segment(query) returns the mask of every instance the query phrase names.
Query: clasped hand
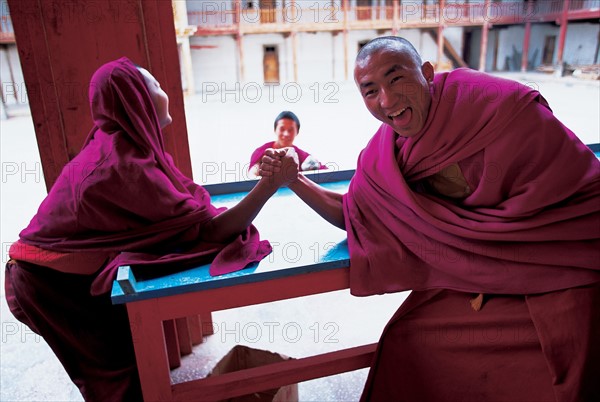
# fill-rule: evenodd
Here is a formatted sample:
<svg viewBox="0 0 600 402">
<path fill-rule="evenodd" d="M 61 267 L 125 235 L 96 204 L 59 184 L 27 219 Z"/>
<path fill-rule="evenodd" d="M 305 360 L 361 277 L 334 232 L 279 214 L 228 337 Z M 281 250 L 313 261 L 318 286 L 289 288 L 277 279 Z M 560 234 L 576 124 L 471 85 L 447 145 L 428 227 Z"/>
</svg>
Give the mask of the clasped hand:
<svg viewBox="0 0 600 402">
<path fill-rule="evenodd" d="M 258 172 L 258 175 L 264 178 L 269 178 L 272 182 L 278 186 L 287 186 L 298 179 L 299 165 L 298 157 L 293 147 L 288 148 L 274 149 L 270 148 L 266 150 L 261 160 Z"/>
</svg>

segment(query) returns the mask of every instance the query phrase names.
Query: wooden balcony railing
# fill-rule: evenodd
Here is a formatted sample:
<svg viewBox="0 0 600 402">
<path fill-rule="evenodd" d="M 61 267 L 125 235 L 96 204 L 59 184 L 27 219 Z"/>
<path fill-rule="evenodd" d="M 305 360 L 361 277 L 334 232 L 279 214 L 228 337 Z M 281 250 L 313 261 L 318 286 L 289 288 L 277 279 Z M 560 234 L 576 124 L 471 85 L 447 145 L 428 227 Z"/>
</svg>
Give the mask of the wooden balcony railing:
<svg viewBox="0 0 600 402">
<path fill-rule="evenodd" d="M 392 0 L 385 1 L 386 6 L 353 6 L 343 11 L 340 2 L 333 2 L 327 5 L 316 3 L 306 7 L 307 2 L 296 2 L 293 6 L 289 3 L 275 0 L 260 2 L 261 7 L 236 11 L 232 2 L 207 2 L 201 11 L 188 11 L 188 24 L 199 27 L 195 35 L 216 35 L 240 32 L 247 33 L 303 31 L 333 31 L 345 29 L 391 29 L 395 21 L 399 28 L 422 28 L 433 27 L 441 23 L 447 26 L 457 26 L 480 25 L 487 21 L 495 25 L 523 23 L 527 21 L 536 22 L 556 21 L 562 18 L 564 0 L 551 0 L 535 1 L 533 10 L 528 12 L 526 2 L 517 1 L 511 2 L 491 3 L 486 7 L 483 1 L 466 3 L 447 3 L 441 11 L 439 4 L 430 4 L 424 5 L 414 1 L 398 3 L 396 20 L 394 17 L 394 9 Z M 570 0 L 568 19 L 600 19 L 600 0 Z M 0 43 L 15 43 L 14 32 L 6 3 L 2 1 L 0 13 Z"/>
<path fill-rule="evenodd" d="M 10 43 L 14 43 L 15 41 L 14 31 L 10 17 L 7 7 L 6 8 L 2 7 L 0 11 L 0 44 Z M 6 4 L 2 4 L 2 6 L 6 6 Z"/>
<path fill-rule="evenodd" d="M 516 24 L 528 21 L 533 22 L 555 21 L 560 19 L 562 15 L 564 0 L 547 0 L 535 2 L 534 10 L 528 12 L 527 3 L 519 1 L 507 2 L 491 2 L 486 6 L 483 0 L 478 2 L 448 3 L 441 10 L 439 4 L 423 4 L 416 2 L 398 2 L 396 19 L 392 0 L 385 2 L 386 6 L 364 6 L 359 2 L 346 10 L 342 9 L 340 1 L 325 5 L 316 3 L 307 7 L 308 2 L 297 2 L 293 5 L 279 1 L 261 2 L 262 8 L 243 9 L 238 12 L 233 8 L 233 0 L 227 9 L 222 2 L 220 8 L 214 7 L 201 11 L 188 11 L 188 24 L 199 26 L 196 35 L 211 35 L 227 32 L 257 33 L 262 32 L 316 31 L 332 31 L 346 29 L 390 29 L 395 22 L 399 28 L 424 28 L 436 26 L 441 23 L 446 26 L 482 25 L 486 21 L 497 25 Z M 573 19 L 600 18 L 600 0 L 570 0 L 568 18 Z"/>
</svg>

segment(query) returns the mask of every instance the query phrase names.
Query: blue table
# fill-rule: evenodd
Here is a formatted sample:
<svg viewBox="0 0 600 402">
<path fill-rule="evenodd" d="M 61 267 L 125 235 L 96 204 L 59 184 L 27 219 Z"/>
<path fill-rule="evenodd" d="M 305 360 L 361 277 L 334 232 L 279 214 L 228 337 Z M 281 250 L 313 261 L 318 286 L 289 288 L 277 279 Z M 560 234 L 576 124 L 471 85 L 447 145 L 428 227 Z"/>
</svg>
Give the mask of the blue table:
<svg viewBox="0 0 600 402">
<path fill-rule="evenodd" d="M 349 258 L 345 232 L 329 224 L 308 207 L 288 189 L 280 189 L 266 205 L 254 221 L 263 238 L 268 239 L 273 247 L 273 252 L 258 264 L 240 271 L 216 277 L 210 277 L 207 265 L 172 273 L 156 278 L 146 278 L 133 267 L 121 267 L 112 290 L 113 303 L 127 306 L 143 393 L 146 400 L 218 400 L 353 370 L 369 366 L 376 344 L 371 344 L 274 364 L 177 384 L 171 384 L 165 334 L 163 323 L 208 312 L 345 289 L 349 287 Z M 212 195 L 212 202 L 218 206 L 230 206 L 238 203 L 255 182 L 243 182 L 206 187 Z M 311 178 L 331 190 L 344 193 L 354 171 L 314 173 Z"/>
</svg>

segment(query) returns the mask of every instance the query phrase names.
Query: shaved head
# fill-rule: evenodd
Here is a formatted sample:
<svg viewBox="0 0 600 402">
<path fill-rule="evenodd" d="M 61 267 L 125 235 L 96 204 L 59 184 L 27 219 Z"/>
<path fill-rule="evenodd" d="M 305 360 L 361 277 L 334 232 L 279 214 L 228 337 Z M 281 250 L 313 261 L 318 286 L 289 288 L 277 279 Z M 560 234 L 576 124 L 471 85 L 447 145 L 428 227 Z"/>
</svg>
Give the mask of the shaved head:
<svg viewBox="0 0 600 402">
<path fill-rule="evenodd" d="M 406 137 L 414 136 L 424 127 L 431 103 L 431 94 L 430 87 L 433 83 L 434 69 L 430 62 L 423 63 L 421 57 L 411 43 L 404 38 L 393 36 L 387 36 L 374 39 L 367 43 L 360 51 L 357 56 L 354 72 L 355 81 L 367 108 L 375 118 L 392 127 L 397 134 Z"/>
<path fill-rule="evenodd" d="M 370 41 L 361 48 L 356 57 L 356 65 L 363 65 L 368 58 L 373 54 L 379 51 L 384 50 L 403 52 L 410 56 L 410 59 L 413 60 L 416 66 L 421 66 L 423 63 L 419 54 L 412 44 L 404 38 L 395 36 L 385 36 L 376 38 Z"/>
</svg>

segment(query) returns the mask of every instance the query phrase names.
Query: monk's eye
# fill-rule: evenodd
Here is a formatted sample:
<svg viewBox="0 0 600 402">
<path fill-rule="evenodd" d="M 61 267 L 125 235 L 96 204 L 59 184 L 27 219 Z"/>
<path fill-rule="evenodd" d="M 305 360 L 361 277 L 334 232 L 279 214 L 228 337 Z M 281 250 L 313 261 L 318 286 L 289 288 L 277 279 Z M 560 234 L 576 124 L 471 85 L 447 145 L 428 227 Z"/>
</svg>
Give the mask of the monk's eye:
<svg viewBox="0 0 600 402">
<path fill-rule="evenodd" d="M 393 83 L 401 79 L 403 77 L 401 76 L 396 76 L 389 82 Z"/>
<path fill-rule="evenodd" d="M 368 90 L 364 92 L 363 97 L 367 97 L 376 93 L 377 92 L 373 89 L 369 90 Z"/>
</svg>

